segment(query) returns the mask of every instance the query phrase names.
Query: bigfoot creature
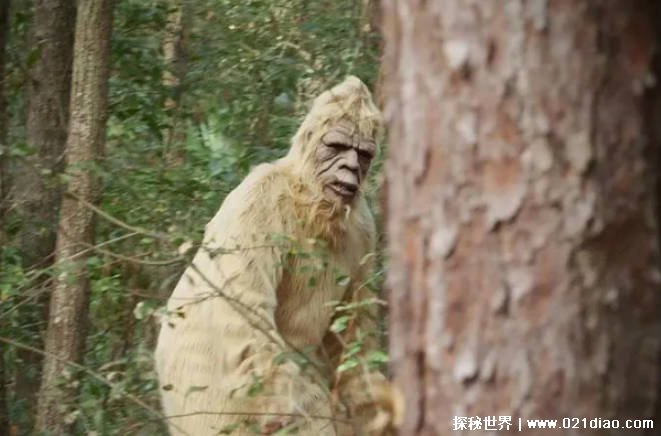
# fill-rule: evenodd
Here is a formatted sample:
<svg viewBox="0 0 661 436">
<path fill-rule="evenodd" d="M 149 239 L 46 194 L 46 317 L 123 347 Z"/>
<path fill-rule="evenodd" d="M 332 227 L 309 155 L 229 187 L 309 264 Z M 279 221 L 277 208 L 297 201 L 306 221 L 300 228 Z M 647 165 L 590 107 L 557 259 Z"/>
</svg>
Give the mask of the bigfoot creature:
<svg viewBox="0 0 661 436">
<path fill-rule="evenodd" d="M 364 434 L 365 423 L 383 421 L 386 415 L 378 405 L 386 385 L 382 376 L 361 365 L 339 374 L 335 371 L 347 343 L 360 341 L 364 350 L 376 345 L 374 311 L 357 302 L 341 337 L 330 329 L 339 304 L 362 301 L 372 296 L 365 284 L 375 243 L 375 223 L 362 193 L 382 126 L 381 117 L 366 86 L 356 77 L 351 77 L 318 97 L 296 134 L 289 153 L 280 160 L 256 167 L 227 198 L 207 226 L 202 246 L 177 285 L 167 305 L 155 355 L 164 409 L 172 434 L 208 435 L 215 434 L 267 434 L 286 429 L 298 434 L 319 436 Z"/>
</svg>

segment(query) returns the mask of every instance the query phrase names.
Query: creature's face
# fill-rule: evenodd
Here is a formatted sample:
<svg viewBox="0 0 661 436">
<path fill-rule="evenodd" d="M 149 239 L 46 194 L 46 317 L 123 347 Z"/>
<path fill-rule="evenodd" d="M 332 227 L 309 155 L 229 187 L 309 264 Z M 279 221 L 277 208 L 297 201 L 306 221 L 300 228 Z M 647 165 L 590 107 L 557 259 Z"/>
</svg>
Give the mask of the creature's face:
<svg viewBox="0 0 661 436">
<path fill-rule="evenodd" d="M 317 177 L 323 188 L 324 194 L 329 200 L 343 204 L 350 204 L 357 196 L 367 176 L 371 162 L 376 153 L 376 143 L 370 138 L 365 138 L 353 133 L 354 129 L 345 124 L 340 124 L 330 128 L 322 137 L 316 153 L 317 167 Z"/>
</svg>

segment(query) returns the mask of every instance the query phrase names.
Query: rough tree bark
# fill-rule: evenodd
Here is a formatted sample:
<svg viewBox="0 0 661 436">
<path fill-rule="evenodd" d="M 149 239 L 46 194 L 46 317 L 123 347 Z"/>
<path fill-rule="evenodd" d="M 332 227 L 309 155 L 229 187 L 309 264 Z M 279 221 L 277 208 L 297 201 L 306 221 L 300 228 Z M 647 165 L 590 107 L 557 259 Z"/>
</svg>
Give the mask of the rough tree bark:
<svg viewBox="0 0 661 436">
<path fill-rule="evenodd" d="M 27 82 L 27 106 L 26 139 L 28 145 L 34 152 L 23 160 L 16 162 L 16 171 L 12 174 L 11 189 L 12 203 L 22 222 L 16 243 L 20 248 L 26 268 L 51 264 L 47 259 L 53 254 L 58 209 L 61 199 L 61 191 L 58 187 L 56 176 L 63 170 L 64 164 L 63 154 L 66 140 L 69 109 L 72 53 L 75 17 L 75 3 L 70 0 L 34 0 L 31 45 L 37 52 L 36 60 L 29 71 Z"/>
<path fill-rule="evenodd" d="M 635 419 L 652 417 L 657 395 L 659 337 L 658 294 L 661 281 L 654 175 L 659 163 L 647 158 L 653 146 L 642 97 L 656 82 L 650 67 L 656 43 L 650 11 L 655 1 L 581 0 L 567 1 L 387 0 L 383 3 L 390 142 L 387 176 L 392 370 L 408 406 L 402 434 L 451 435 L 454 416 L 511 416 L 515 419 L 573 417 Z M 566 429 L 564 434 L 621 434 L 622 430 Z M 628 435 L 642 434 L 643 430 L 626 430 Z"/>
<path fill-rule="evenodd" d="M 27 82 L 27 102 L 26 141 L 32 153 L 24 158 L 16 159 L 8 181 L 9 189 L 7 200 L 20 225 L 12 244 L 20 249 L 24 267 L 28 269 L 45 267 L 51 264 L 55 241 L 56 226 L 61 196 L 58 179 L 64 165 L 63 154 L 67 131 L 73 40 L 73 31 L 75 20 L 75 2 L 68 0 L 35 0 L 33 6 L 33 17 L 31 25 L 30 46 L 35 52 L 28 55 L 28 59 L 35 59 L 28 72 Z M 35 397 L 39 387 L 39 371 L 30 370 L 16 374 L 15 394 L 30 408 L 35 404 Z M 30 336 L 39 338 L 43 328 L 39 321 L 45 319 L 48 299 L 45 292 L 36 301 L 38 310 L 26 310 L 26 316 L 35 317 Z M 26 368 L 40 368 L 42 359 L 39 355 L 21 349 L 16 352 Z M 35 283 L 35 287 L 43 286 L 43 281 L 38 279 Z"/>
<path fill-rule="evenodd" d="M 78 253 L 94 242 L 94 214 L 84 202 L 98 203 L 100 196 L 100 185 L 94 166 L 102 154 L 107 116 L 107 99 L 110 56 L 110 41 L 112 22 L 112 0 L 79 0 L 78 5 L 78 17 L 76 22 L 69 133 L 67 139 L 66 152 L 68 183 L 61 207 L 55 254 L 59 271 L 51 298 L 49 320 L 45 343 L 46 352 L 39 401 L 36 427 L 38 431 L 49 431 L 55 434 L 63 434 L 67 428 L 66 417 L 67 407 L 75 407 L 72 389 L 62 377 L 66 361 L 80 362 L 84 348 L 89 295 L 89 279 L 85 265 L 85 256 Z"/>
<path fill-rule="evenodd" d="M 181 86 L 186 73 L 187 66 L 186 53 L 187 27 L 188 5 L 182 0 L 168 0 L 168 13 L 166 26 L 163 33 L 161 45 L 165 67 L 162 77 L 162 83 L 169 94 L 165 100 L 164 108 L 170 115 L 170 125 L 161 132 L 167 149 L 166 161 L 175 161 L 174 156 L 169 155 L 176 155 L 176 151 L 171 150 L 172 145 L 183 140 L 183 134 L 180 124 L 180 108 Z"/>
</svg>

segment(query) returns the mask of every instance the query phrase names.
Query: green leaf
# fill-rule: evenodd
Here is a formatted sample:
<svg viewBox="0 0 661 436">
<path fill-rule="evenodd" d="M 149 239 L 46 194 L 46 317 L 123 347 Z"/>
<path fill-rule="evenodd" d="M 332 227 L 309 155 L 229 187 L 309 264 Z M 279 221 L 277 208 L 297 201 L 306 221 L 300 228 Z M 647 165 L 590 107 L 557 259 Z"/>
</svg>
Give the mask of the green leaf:
<svg viewBox="0 0 661 436">
<path fill-rule="evenodd" d="M 376 256 L 376 253 L 372 252 L 367 254 L 359 261 L 359 265 L 363 266 L 364 265 L 372 258 Z"/>
<path fill-rule="evenodd" d="M 208 386 L 190 386 L 187 390 L 185 394 L 185 397 L 188 397 L 189 394 L 197 392 L 202 392 L 208 389 Z"/>
<path fill-rule="evenodd" d="M 37 46 L 30 50 L 27 56 L 26 57 L 25 64 L 27 68 L 28 69 L 32 68 L 40 57 L 41 57 L 42 49 L 42 45 L 37 45 Z"/>
<path fill-rule="evenodd" d="M 293 422 L 289 424 L 273 433 L 273 436 L 280 436 L 289 435 L 300 434 L 299 429 L 299 424 L 301 424 L 297 422 Z"/>
<path fill-rule="evenodd" d="M 345 287 L 348 286 L 351 280 L 351 279 L 349 276 L 345 275 L 339 275 L 336 280 L 336 284 L 341 287 Z"/>
<path fill-rule="evenodd" d="M 219 434 L 231 434 L 241 426 L 241 423 L 234 423 L 229 425 L 225 426 L 220 429 Z"/>
<path fill-rule="evenodd" d="M 359 363 L 357 359 L 350 359 L 345 361 L 338 366 L 336 371 L 337 373 L 341 373 L 353 368 L 357 367 Z"/>
<path fill-rule="evenodd" d="M 264 387 L 262 383 L 261 377 L 258 376 L 254 374 L 251 374 L 253 379 L 253 380 L 248 390 L 248 395 L 249 397 L 253 397 L 257 395 L 262 392 Z"/>
<path fill-rule="evenodd" d="M 388 363 L 389 360 L 388 356 L 384 351 L 380 350 L 375 350 L 370 353 L 367 358 L 368 362 L 374 364 L 384 364 Z"/>
<path fill-rule="evenodd" d="M 353 357 L 361 351 L 362 351 L 363 346 L 362 342 L 358 341 L 354 341 L 349 344 L 347 348 L 343 354 L 345 358 Z"/>
<path fill-rule="evenodd" d="M 283 352 L 274 356 L 273 361 L 272 359 L 273 364 L 278 365 L 278 366 L 283 364 L 284 363 L 288 360 L 289 360 L 289 354 L 291 354 L 287 352 Z"/>
<path fill-rule="evenodd" d="M 133 310 L 134 317 L 138 320 L 142 320 L 147 318 L 154 312 L 154 308 L 145 302 L 142 301 L 137 303 Z"/>
<path fill-rule="evenodd" d="M 332 324 L 330 328 L 331 331 L 335 333 L 339 333 L 345 331 L 348 325 L 349 320 L 353 319 L 352 318 L 352 317 L 348 315 L 344 315 L 335 319 Z"/>
</svg>

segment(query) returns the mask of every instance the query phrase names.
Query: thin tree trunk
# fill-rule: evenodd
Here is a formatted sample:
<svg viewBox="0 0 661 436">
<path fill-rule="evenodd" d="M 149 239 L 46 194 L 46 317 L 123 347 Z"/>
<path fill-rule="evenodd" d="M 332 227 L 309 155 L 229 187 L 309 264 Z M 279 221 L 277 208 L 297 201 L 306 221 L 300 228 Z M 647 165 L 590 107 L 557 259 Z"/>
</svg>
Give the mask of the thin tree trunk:
<svg viewBox="0 0 661 436">
<path fill-rule="evenodd" d="M 51 299 L 49 321 L 45 344 L 46 353 L 37 416 L 37 430 L 61 434 L 67 429 L 66 416 L 68 407 L 75 408 L 74 391 L 62 378 L 67 367 L 62 361 L 80 362 L 84 351 L 89 297 L 89 280 L 85 264 L 85 257 L 75 255 L 94 242 L 94 214 L 81 200 L 95 204 L 100 200 L 100 183 L 94 167 L 102 153 L 107 115 L 107 96 L 110 56 L 110 42 L 112 22 L 112 0 L 82 0 L 77 3 L 79 10 L 76 26 L 70 124 L 66 150 L 68 183 L 67 192 L 62 201 L 55 253 L 55 260 L 74 259 L 58 265 L 59 272 Z"/>
<path fill-rule="evenodd" d="M 165 68 L 162 78 L 162 82 L 168 93 L 164 103 L 164 108 L 170 115 L 170 125 L 161 132 L 166 146 L 166 161 L 170 163 L 176 160 L 176 148 L 172 151 L 172 146 L 183 140 L 183 132 L 180 125 L 180 110 L 181 88 L 187 69 L 186 52 L 187 28 L 187 5 L 181 0 L 168 0 L 169 9 L 166 26 L 163 33 L 162 42 L 162 49 Z"/>
<path fill-rule="evenodd" d="M 28 269 L 45 267 L 51 264 L 54 247 L 58 210 L 61 200 L 61 191 L 57 178 L 63 168 L 63 155 L 67 131 L 75 9 L 75 2 L 68 0 L 34 0 L 30 48 L 38 53 L 29 71 L 27 81 L 27 103 L 26 142 L 33 153 L 25 158 L 16 160 L 9 182 L 8 200 L 21 224 L 13 244 L 21 250 L 24 268 Z M 30 408 L 36 403 L 35 397 L 39 388 L 39 371 L 24 371 L 16 374 L 16 395 Z M 24 311 L 26 317 L 30 317 L 37 321 L 46 319 L 48 296 L 45 290 L 41 297 L 36 300 L 37 308 Z M 41 367 L 42 358 L 37 354 L 19 348 L 16 352 L 26 368 Z M 39 338 L 43 329 L 40 323 L 34 322 L 29 336 Z M 42 287 L 43 281 L 38 278 L 33 286 Z"/>
<path fill-rule="evenodd" d="M 390 132 L 391 156 L 387 165 L 390 311 L 392 371 L 408 405 L 401 435 L 455 435 L 454 417 L 512 416 L 511 433 L 518 432 L 518 417 L 524 418 L 523 435 L 545 434 L 549 431 L 527 428 L 524 419 L 578 417 L 626 420 L 652 418 L 657 397 L 659 337 L 658 295 L 660 283 L 656 186 L 653 180 L 659 162 L 648 158 L 652 144 L 642 96 L 656 83 L 650 67 L 656 44 L 651 9 L 654 0 L 476 1 L 439 0 L 431 2 L 386 0 L 383 5 Z M 641 435 L 644 429 L 578 429 L 563 429 L 563 434 Z"/>
<path fill-rule="evenodd" d="M 31 47 L 39 52 L 35 62 L 28 72 L 26 138 L 28 145 L 35 152 L 23 161 L 18 161 L 12 180 L 12 202 L 22 222 L 16 243 L 20 248 L 26 268 L 51 264 L 47 259 L 52 255 L 55 241 L 55 225 L 61 200 L 61 190 L 58 186 L 57 176 L 64 168 L 64 149 L 66 140 L 69 109 L 72 53 L 75 17 L 75 2 L 68 0 L 35 0 L 32 26 Z"/>
</svg>

